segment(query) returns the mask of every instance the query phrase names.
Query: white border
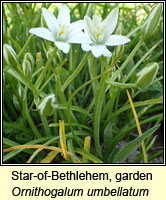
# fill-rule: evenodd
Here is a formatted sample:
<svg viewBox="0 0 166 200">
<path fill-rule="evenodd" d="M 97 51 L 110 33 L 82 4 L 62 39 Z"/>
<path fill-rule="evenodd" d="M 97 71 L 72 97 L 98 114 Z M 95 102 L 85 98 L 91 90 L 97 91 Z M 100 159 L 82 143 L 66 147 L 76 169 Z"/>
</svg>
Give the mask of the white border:
<svg viewBox="0 0 166 200">
<path fill-rule="evenodd" d="M 152 163 L 146 164 L 142 164 L 144 163 L 138 164 L 3 164 L 2 161 L 3 155 L 2 151 L 3 143 L 3 137 L 1 139 L 1 161 L 0 165 L 3 166 L 165 166 L 165 156 L 166 158 L 165 151 L 165 147 L 166 149 L 165 142 L 165 20 L 163 20 L 164 38 L 163 45 L 164 43 L 164 53 L 163 51 L 164 58 L 164 62 L 163 64 L 164 68 L 163 72 L 164 72 L 163 82 L 164 82 L 163 92 L 164 100 L 163 98 L 164 106 L 164 114 L 163 112 L 164 117 L 163 121 L 164 127 L 164 149 L 163 153 L 164 159 L 164 163 L 162 164 L 150 164 Z M 3 47 L 3 24 L 2 5 L 4 3 L 15 3 L 19 2 L 24 3 L 33 3 L 34 1 L 1 1 L 1 68 L 2 69 Z M 94 3 L 114 3 L 116 2 L 114 1 L 104 1 L 106 2 L 100 1 L 88 1 L 84 2 L 80 1 L 49 1 L 51 3 Z M 165 1 L 150 1 L 152 2 L 147 1 L 141 2 L 143 1 L 132 1 L 128 3 L 163 3 L 163 19 L 165 19 Z M 3 71 L 1 70 L 1 99 L 3 96 L 3 75 Z M 3 122 L 2 109 L 3 108 L 2 103 L 2 98 L 1 100 L 1 127 L 2 127 L 4 126 L 2 124 Z M 48 1 L 36 1 L 34 2 L 37 3 L 48 3 Z M 116 3 L 127 3 L 129 2 L 123 1 L 117 1 Z M 2 128 L 1 129 L 1 137 L 3 135 L 2 130 Z"/>
</svg>

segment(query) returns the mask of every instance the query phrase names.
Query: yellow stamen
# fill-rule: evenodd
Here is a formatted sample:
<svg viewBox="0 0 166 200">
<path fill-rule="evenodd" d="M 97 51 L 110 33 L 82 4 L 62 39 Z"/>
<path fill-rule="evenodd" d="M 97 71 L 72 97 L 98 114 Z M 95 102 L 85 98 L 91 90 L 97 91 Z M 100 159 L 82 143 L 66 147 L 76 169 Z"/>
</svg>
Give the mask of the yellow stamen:
<svg viewBox="0 0 166 200">
<path fill-rule="evenodd" d="M 61 31 L 59 34 L 60 36 L 64 34 L 64 31 Z"/>
</svg>

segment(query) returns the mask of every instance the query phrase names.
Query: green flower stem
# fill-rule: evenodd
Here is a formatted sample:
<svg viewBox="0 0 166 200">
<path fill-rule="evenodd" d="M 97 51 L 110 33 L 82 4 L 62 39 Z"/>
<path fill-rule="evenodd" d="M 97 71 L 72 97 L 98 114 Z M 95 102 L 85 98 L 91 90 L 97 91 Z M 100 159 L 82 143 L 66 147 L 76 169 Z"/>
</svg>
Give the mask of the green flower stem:
<svg viewBox="0 0 166 200">
<path fill-rule="evenodd" d="M 72 44 L 70 45 L 69 58 L 69 74 L 73 74 L 72 73 L 74 70 L 73 59 L 73 55 Z M 70 95 L 71 94 L 71 90 L 72 86 L 70 83 L 68 90 L 68 94 Z M 74 79 L 72 82 L 74 86 Z"/>
<path fill-rule="evenodd" d="M 34 85 L 33 86 L 32 82 L 29 82 L 28 84 L 30 89 L 31 89 L 32 92 L 34 97 L 34 101 L 37 108 L 38 106 L 38 92 Z"/>
<path fill-rule="evenodd" d="M 88 60 L 88 67 L 91 80 L 92 79 L 96 76 L 97 76 L 97 59 L 95 59 L 92 55 Z M 94 96 L 95 96 L 97 84 L 98 84 L 98 83 L 97 79 L 96 81 L 92 83 L 92 87 Z"/>
<path fill-rule="evenodd" d="M 135 88 L 138 86 L 134 83 L 122 83 L 110 81 L 107 81 L 107 83 L 116 87 L 123 88 Z"/>
<path fill-rule="evenodd" d="M 102 158 L 102 155 L 100 143 L 100 124 L 101 112 L 104 96 L 105 98 L 105 94 L 106 88 L 107 86 L 105 82 L 106 78 L 107 77 L 102 77 L 100 84 L 100 86 L 101 87 L 97 88 L 96 93 L 96 98 L 94 110 L 94 121 L 93 119 L 94 125 L 93 124 L 94 128 L 94 136 L 95 146 L 96 152 L 98 157 Z"/>
<path fill-rule="evenodd" d="M 65 95 L 62 89 L 61 81 L 60 80 L 59 73 L 55 74 L 55 75 L 57 86 L 57 93 L 59 97 L 61 104 L 66 104 L 66 100 Z"/>
<path fill-rule="evenodd" d="M 103 109 L 101 119 L 102 120 L 103 118 L 104 120 L 109 110 L 111 105 L 112 105 L 112 98 L 109 98 L 109 99 L 106 103 Z"/>
<path fill-rule="evenodd" d="M 46 134 L 44 135 L 47 136 L 52 136 L 50 128 L 48 124 L 47 118 L 41 115 L 40 116 L 41 120 Z"/>
<path fill-rule="evenodd" d="M 95 99 L 94 96 L 90 103 L 88 107 L 87 111 L 90 113 L 93 108 L 93 107 L 95 103 Z"/>
<path fill-rule="evenodd" d="M 110 80 L 113 81 L 115 81 L 118 76 L 125 68 L 130 61 L 134 56 L 137 51 L 143 43 L 144 41 L 141 39 L 137 44 L 130 54 L 122 65 L 112 76 Z"/>
<path fill-rule="evenodd" d="M 51 136 L 52 135 L 51 132 L 50 127 L 49 129 L 47 118 L 41 115 L 40 116 L 41 120 L 46 134 L 46 136 Z M 29 86 L 31 89 L 33 93 L 34 97 L 34 101 L 37 108 L 38 108 L 38 102 L 39 104 L 38 99 L 38 92 L 34 86 L 31 82 L 29 82 Z M 39 113 L 40 115 L 40 110 Z"/>
<path fill-rule="evenodd" d="M 55 77 L 57 86 L 56 85 L 57 94 L 59 98 L 61 104 L 66 104 L 66 100 L 64 92 L 62 91 L 62 87 L 59 75 L 59 73 L 55 73 Z M 64 110 L 65 116 L 67 116 L 67 112 L 65 111 Z M 64 121 L 67 119 L 63 119 Z"/>
<path fill-rule="evenodd" d="M 73 59 L 73 51 L 72 44 L 70 44 L 69 58 L 69 71 L 70 75 L 74 70 Z M 71 89 L 71 88 L 70 87 L 70 89 Z"/>
<path fill-rule="evenodd" d="M 46 64 L 43 70 L 40 75 L 35 84 L 35 88 L 38 89 L 40 86 L 42 82 L 46 75 L 47 71 L 55 56 L 55 54 L 57 50 L 55 47 L 50 58 Z"/>
<path fill-rule="evenodd" d="M 62 91 L 64 91 L 68 86 L 80 72 L 84 66 L 87 60 L 90 53 L 91 52 L 86 52 L 86 53 L 83 58 L 82 60 L 75 70 L 69 77 L 65 82 L 62 87 Z"/>
<path fill-rule="evenodd" d="M 27 86 L 24 90 L 24 95 L 23 102 L 25 110 L 25 114 L 28 122 L 33 132 L 36 137 L 37 138 L 41 138 L 41 134 L 40 133 L 34 124 L 34 123 L 29 113 L 28 107 L 27 104 Z"/>
<path fill-rule="evenodd" d="M 74 50 L 72 59 L 73 61 L 73 72 L 75 70 L 77 58 L 78 58 L 78 53 L 79 53 L 77 49 L 75 50 Z"/>
<path fill-rule="evenodd" d="M 23 47 L 17 56 L 17 61 L 19 59 L 21 55 L 22 55 L 29 44 L 29 43 L 31 40 L 33 36 L 32 34 L 31 34 Z"/>
<path fill-rule="evenodd" d="M 105 99 L 105 94 L 107 86 L 106 81 L 107 81 L 109 77 L 109 73 L 107 74 L 101 78 L 100 84 L 98 86 L 96 90 L 96 96 L 94 110 L 94 121 L 93 119 L 94 125 L 93 123 L 94 129 L 94 136 L 95 146 L 96 152 L 98 157 L 102 158 L 102 155 L 100 143 L 100 123 L 101 113 L 104 97 Z M 107 68 L 107 64 L 104 58 L 101 61 L 102 68 L 103 70 Z"/>
<path fill-rule="evenodd" d="M 55 73 L 55 77 L 57 82 L 57 94 L 59 97 L 61 105 L 62 104 L 66 104 L 66 100 L 64 92 L 62 89 L 61 81 L 59 75 L 59 73 Z M 73 113 L 72 111 L 70 114 L 76 123 L 77 122 L 78 122 Z M 64 110 L 64 111 L 66 118 L 67 120 L 68 118 L 68 114 L 66 110 Z"/>
<path fill-rule="evenodd" d="M 40 88 L 38 91 L 39 95 L 41 93 L 46 86 L 54 76 L 54 74 L 51 74 L 47 80 Z M 30 107 L 32 110 L 32 108 L 34 104 L 34 99 L 33 102 L 32 102 Z"/>
<path fill-rule="evenodd" d="M 120 92 L 122 92 L 118 89 L 116 96 L 115 109 L 115 113 L 117 111 L 119 103 L 120 96 Z"/>
<path fill-rule="evenodd" d="M 92 83 L 92 82 L 97 80 L 108 73 L 112 70 L 112 65 L 113 67 L 115 63 L 113 63 L 105 72 L 99 75 L 88 81 L 81 86 L 72 93 L 68 101 L 67 107 L 68 119 L 69 126 L 72 132 L 74 138 L 79 145 L 80 145 L 80 143 L 77 138 L 71 124 L 71 120 L 70 111 L 72 101 L 74 96 L 82 89 L 88 85 Z M 96 138 L 98 136 L 97 134 Z M 97 139 L 96 140 L 97 142 Z"/>
<path fill-rule="evenodd" d="M 45 117 L 41 115 L 40 116 L 41 120 L 46 134 L 46 136 L 51 136 L 51 134 L 52 136 L 51 131 L 48 125 L 48 121 L 47 121 L 46 117 Z M 38 108 L 38 102 L 39 104 L 38 99 L 38 91 L 37 90 L 31 82 L 29 82 L 29 86 L 32 91 L 34 97 L 34 101 L 37 108 Z"/>
<path fill-rule="evenodd" d="M 110 87 L 111 92 L 110 90 L 111 94 L 111 95 L 109 107 L 107 111 L 108 111 L 107 114 L 108 117 L 112 115 L 113 108 L 115 103 L 115 101 L 117 97 L 117 87 L 116 89 L 114 85 L 112 85 L 111 89 Z"/>
</svg>

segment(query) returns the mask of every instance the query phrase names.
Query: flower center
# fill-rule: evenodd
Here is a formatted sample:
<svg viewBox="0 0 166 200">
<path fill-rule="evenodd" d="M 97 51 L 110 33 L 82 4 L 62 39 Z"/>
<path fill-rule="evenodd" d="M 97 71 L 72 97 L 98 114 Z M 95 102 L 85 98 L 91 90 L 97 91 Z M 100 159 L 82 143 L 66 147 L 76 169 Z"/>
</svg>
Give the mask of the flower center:
<svg viewBox="0 0 166 200">
<path fill-rule="evenodd" d="M 59 24 L 59 30 L 60 28 L 59 35 L 59 36 L 63 36 L 65 34 L 69 31 L 69 26 L 67 26 L 64 24 Z"/>
<path fill-rule="evenodd" d="M 105 25 L 101 26 L 97 25 L 94 30 L 93 33 L 93 34 L 96 39 L 97 41 L 98 39 L 98 41 L 103 39 L 103 35 L 105 27 Z"/>
</svg>

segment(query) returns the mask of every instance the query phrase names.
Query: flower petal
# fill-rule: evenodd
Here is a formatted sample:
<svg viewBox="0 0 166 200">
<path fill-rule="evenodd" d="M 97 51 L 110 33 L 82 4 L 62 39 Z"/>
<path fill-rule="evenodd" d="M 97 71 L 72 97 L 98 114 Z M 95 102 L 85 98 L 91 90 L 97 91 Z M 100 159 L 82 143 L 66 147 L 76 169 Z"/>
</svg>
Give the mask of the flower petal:
<svg viewBox="0 0 166 200">
<path fill-rule="evenodd" d="M 60 41 L 57 42 L 56 40 L 55 45 L 56 45 L 58 49 L 62 50 L 64 53 L 68 53 L 70 48 L 70 45 L 69 44 L 64 42 L 58 42 Z"/>
<path fill-rule="evenodd" d="M 85 21 L 83 20 L 79 20 L 70 24 L 70 33 L 71 31 L 70 35 L 74 35 L 75 33 L 79 32 L 83 29 L 85 28 Z"/>
<path fill-rule="evenodd" d="M 86 44 L 92 43 L 92 42 L 89 37 L 90 36 L 88 36 L 84 33 L 81 31 L 79 32 L 74 35 L 69 35 L 67 41 L 69 43 L 76 43 L 74 44 L 78 43 L 76 44 L 88 43 Z"/>
<path fill-rule="evenodd" d="M 125 44 L 131 41 L 130 40 L 128 37 L 120 35 L 112 35 L 110 36 L 109 36 L 105 42 L 105 45 L 109 46 L 113 46 Z"/>
<path fill-rule="evenodd" d="M 70 15 L 68 7 L 65 5 L 63 5 L 59 12 L 58 16 L 58 20 L 60 24 L 62 24 L 69 25 L 70 23 Z"/>
<path fill-rule="evenodd" d="M 96 41 L 92 33 L 92 32 L 94 28 L 93 29 L 94 26 L 91 20 L 88 16 L 85 16 L 84 18 L 86 25 L 85 31 L 87 32 L 91 40 L 95 43 L 96 43 Z"/>
<path fill-rule="evenodd" d="M 103 26 L 105 26 L 105 30 L 104 34 L 106 38 L 107 37 L 112 34 L 115 29 L 116 25 L 117 25 L 118 17 L 118 12 L 119 12 L 118 8 L 114 8 L 102 23 Z"/>
<path fill-rule="evenodd" d="M 81 47 L 83 51 L 90 51 L 91 49 L 90 45 L 88 44 L 81 44 Z"/>
<path fill-rule="evenodd" d="M 41 27 L 37 28 L 33 28 L 29 30 L 29 32 L 35 35 L 50 41 L 55 42 L 55 39 L 51 31 L 48 29 Z"/>
<path fill-rule="evenodd" d="M 94 25 L 96 26 L 100 26 L 101 24 L 101 18 L 99 16 L 95 15 L 94 14 L 92 20 Z"/>
<path fill-rule="evenodd" d="M 103 45 L 92 45 L 91 48 L 92 54 L 97 58 L 101 56 L 102 56 L 105 51 L 106 47 Z"/>
<path fill-rule="evenodd" d="M 55 16 L 45 8 L 42 8 L 42 13 L 49 29 L 52 31 L 50 32 L 56 33 L 58 28 L 58 22 Z"/>
<path fill-rule="evenodd" d="M 112 55 L 112 54 L 106 47 L 105 50 L 103 52 L 103 56 L 107 57 L 111 57 Z"/>
</svg>

